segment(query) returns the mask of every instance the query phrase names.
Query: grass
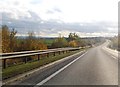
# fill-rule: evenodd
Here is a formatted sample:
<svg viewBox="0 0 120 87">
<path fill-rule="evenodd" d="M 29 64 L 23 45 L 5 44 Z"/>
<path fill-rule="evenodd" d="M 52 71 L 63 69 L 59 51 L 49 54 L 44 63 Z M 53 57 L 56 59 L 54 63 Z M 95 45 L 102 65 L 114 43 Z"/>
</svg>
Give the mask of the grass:
<svg viewBox="0 0 120 87">
<path fill-rule="evenodd" d="M 39 67 L 50 63 L 52 62 L 63 58 L 73 54 L 79 52 L 80 50 L 76 51 L 72 51 L 67 53 L 62 54 L 61 52 L 62 55 L 56 54 L 56 56 L 53 56 L 42 58 L 38 61 L 31 62 L 27 62 L 29 63 L 19 65 L 8 67 L 5 69 L 3 69 L 3 71 L 2 76 L 3 80 L 8 78 L 13 77 L 19 74 L 22 74 L 23 73 L 31 70 Z"/>
<path fill-rule="evenodd" d="M 51 46 L 51 45 L 54 41 L 56 39 L 44 39 L 44 41 L 47 46 Z"/>
</svg>

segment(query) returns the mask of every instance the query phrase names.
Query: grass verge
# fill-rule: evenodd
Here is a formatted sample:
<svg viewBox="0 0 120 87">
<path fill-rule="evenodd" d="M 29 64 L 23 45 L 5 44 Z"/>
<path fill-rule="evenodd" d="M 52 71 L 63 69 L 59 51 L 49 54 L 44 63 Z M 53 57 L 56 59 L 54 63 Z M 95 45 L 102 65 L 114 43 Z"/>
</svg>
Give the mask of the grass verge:
<svg viewBox="0 0 120 87">
<path fill-rule="evenodd" d="M 50 63 L 63 58 L 71 55 L 80 51 L 81 50 L 76 50 L 78 51 L 72 51 L 68 53 L 65 53 L 61 55 L 57 54 L 56 56 L 53 56 L 42 58 L 38 61 L 31 62 L 27 62 L 29 63 L 19 65 L 8 67 L 5 69 L 3 69 L 2 77 L 3 79 L 4 80 L 8 78 L 13 77 L 19 74 L 22 74 L 23 73 L 31 70 L 39 67 Z"/>
</svg>

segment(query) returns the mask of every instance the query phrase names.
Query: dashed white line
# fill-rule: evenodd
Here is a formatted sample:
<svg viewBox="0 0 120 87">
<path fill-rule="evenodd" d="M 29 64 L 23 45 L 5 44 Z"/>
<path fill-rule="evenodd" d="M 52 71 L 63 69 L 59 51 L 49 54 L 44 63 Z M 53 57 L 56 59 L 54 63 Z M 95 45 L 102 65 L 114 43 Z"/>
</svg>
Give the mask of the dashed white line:
<svg viewBox="0 0 120 87">
<path fill-rule="evenodd" d="M 55 76 L 65 69 L 76 61 L 86 54 L 88 52 L 86 52 L 79 57 L 74 60 L 65 66 L 54 73 L 48 77 L 37 84 L 35 84 L 37 85 L 33 87 L 37 87 L 38 85 L 42 85 Z"/>
</svg>

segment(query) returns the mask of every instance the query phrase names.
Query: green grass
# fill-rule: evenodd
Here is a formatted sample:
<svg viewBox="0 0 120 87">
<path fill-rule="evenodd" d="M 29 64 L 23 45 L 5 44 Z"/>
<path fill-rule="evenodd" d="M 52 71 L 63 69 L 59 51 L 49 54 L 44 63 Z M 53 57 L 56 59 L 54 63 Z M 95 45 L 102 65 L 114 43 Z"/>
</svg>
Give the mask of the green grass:
<svg viewBox="0 0 120 87">
<path fill-rule="evenodd" d="M 3 79 L 5 79 L 15 76 L 19 74 L 22 74 L 23 73 L 31 70 L 39 67 L 47 64 L 52 62 L 63 58 L 73 54 L 79 52 L 80 50 L 76 51 L 73 51 L 68 53 L 62 54 L 61 52 L 62 55 L 57 54 L 56 56 L 52 56 L 43 58 L 42 57 L 39 61 L 29 62 L 25 64 L 17 65 L 9 67 L 8 66 L 5 70 L 4 68 L 3 71 L 2 75 Z"/>
<path fill-rule="evenodd" d="M 51 45 L 54 41 L 56 39 L 45 39 L 44 42 L 47 46 L 51 46 Z"/>
</svg>

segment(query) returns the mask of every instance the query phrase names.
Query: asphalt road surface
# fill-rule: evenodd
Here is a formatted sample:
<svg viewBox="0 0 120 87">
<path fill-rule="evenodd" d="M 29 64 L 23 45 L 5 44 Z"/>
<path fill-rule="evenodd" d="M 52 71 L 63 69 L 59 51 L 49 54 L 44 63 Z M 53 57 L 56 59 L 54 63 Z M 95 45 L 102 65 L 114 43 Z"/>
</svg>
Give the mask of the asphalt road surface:
<svg viewBox="0 0 120 87">
<path fill-rule="evenodd" d="M 41 78 L 36 78 L 40 76 L 39 75 L 30 79 L 30 78 L 26 80 L 22 81 L 16 84 L 32 84 L 32 80 L 37 81 L 38 82 L 34 82 L 34 86 L 35 84 L 40 85 L 118 85 L 118 59 L 117 57 L 113 57 L 110 53 L 104 50 L 103 47 L 105 47 L 106 44 L 104 44 L 90 49 L 87 52 L 80 56 L 74 61 L 70 63 L 66 66 L 58 70 L 41 81 L 39 82 L 38 80 Z"/>
<path fill-rule="evenodd" d="M 105 45 L 101 45 L 101 46 L 96 47 L 89 50 L 85 55 L 81 57 L 75 62 L 59 73 L 44 83 L 44 85 L 118 85 L 118 59 L 112 56 L 104 50 L 101 48 Z"/>
</svg>

